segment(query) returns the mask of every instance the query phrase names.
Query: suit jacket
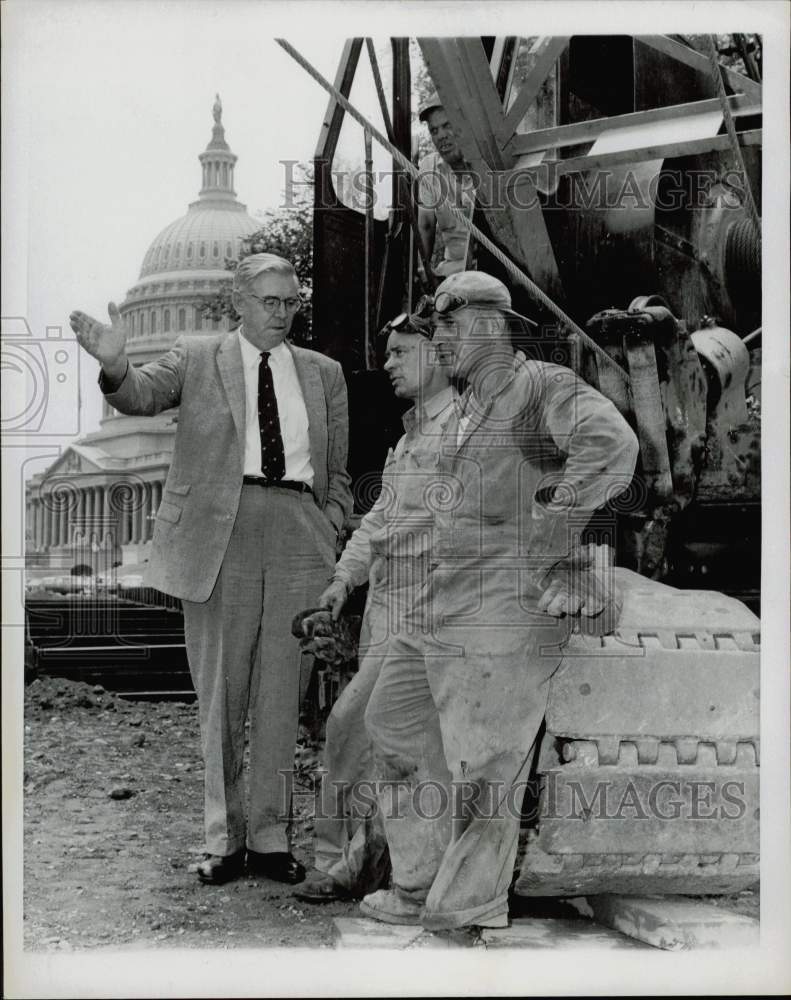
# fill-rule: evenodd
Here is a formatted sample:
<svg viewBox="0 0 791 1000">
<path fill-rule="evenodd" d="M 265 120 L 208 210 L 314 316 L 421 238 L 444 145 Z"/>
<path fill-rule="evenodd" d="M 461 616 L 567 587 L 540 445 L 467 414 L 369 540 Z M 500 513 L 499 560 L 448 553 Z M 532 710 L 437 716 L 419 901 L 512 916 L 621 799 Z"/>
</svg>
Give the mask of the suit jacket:
<svg viewBox="0 0 791 1000">
<path fill-rule="evenodd" d="M 218 576 L 239 505 L 242 486 L 245 438 L 245 386 L 241 352 L 236 331 L 228 334 L 180 337 L 166 355 L 136 369 L 131 364 L 121 385 L 111 390 L 102 374 L 99 383 L 110 404 L 124 415 L 152 415 L 176 405 L 180 407 L 173 458 L 157 515 L 147 578 L 148 585 L 177 597 L 196 602 L 208 600 Z M 308 414 L 311 461 L 314 469 L 314 501 L 339 531 L 352 507 L 346 463 L 348 430 L 347 392 L 340 364 L 319 353 L 290 345 Z"/>
</svg>

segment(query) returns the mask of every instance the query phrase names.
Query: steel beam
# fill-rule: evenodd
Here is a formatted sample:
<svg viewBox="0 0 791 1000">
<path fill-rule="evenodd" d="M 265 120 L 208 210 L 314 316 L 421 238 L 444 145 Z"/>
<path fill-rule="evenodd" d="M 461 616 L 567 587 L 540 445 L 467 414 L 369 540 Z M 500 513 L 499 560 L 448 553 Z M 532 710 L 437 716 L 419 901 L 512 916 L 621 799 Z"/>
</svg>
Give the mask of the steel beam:
<svg viewBox="0 0 791 1000">
<path fill-rule="evenodd" d="M 654 36 L 635 36 L 635 40 L 677 60 L 682 63 L 704 74 L 711 75 L 711 65 L 708 58 L 695 50 L 664 35 Z M 761 102 L 762 87 L 748 77 L 720 64 L 721 69 L 728 83 L 736 93 L 742 93 L 750 97 L 757 102 Z"/>
<path fill-rule="evenodd" d="M 333 158 L 345 112 L 331 96 L 326 110 L 315 152 L 314 159 L 323 159 L 330 163 Z M 348 98 L 356 70 L 363 42 L 362 38 L 348 39 L 344 46 L 334 84 L 335 88 Z"/>
<path fill-rule="evenodd" d="M 572 173 L 609 168 L 632 163 L 673 158 L 715 152 L 726 152 L 730 150 L 730 137 L 726 134 L 680 142 L 662 143 L 657 145 L 571 158 L 564 160 L 546 160 L 538 166 L 518 168 L 510 172 L 507 182 L 509 188 L 519 175 L 526 174 L 535 180 L 540 178 L 555 177 Z M 743 147 L 762 146 L 762 129 L 738 133 L 739 144 Z"/>
<path fill-rule="evenodd" d="M 536 56 L 536 62 L 529 72 L 512 106 L 506 114 L 501 134 L 505 141 L 512 136 L 534 100 L 552 68 L 569 44 L 569 36 L 549 36 L 542 41 Z"/>
<path fill-rule="evenodd" d="M 558 149 L 587 142 L 592 142 L 605 131 L 610 132 L 614 130 L 698 115 L 719 110 L 721 106 L 719 99 L 713 98 L 690 103 L 674 105 L 605 118 L 601 118 L 514 135 L 508 146 L 509 151 L 516 157 L 543 150 Z M 761 114 L 761 106 L 745 95 L 734 95 L 729 98 L 730 110 L 744 114 Z"/>
</svg>

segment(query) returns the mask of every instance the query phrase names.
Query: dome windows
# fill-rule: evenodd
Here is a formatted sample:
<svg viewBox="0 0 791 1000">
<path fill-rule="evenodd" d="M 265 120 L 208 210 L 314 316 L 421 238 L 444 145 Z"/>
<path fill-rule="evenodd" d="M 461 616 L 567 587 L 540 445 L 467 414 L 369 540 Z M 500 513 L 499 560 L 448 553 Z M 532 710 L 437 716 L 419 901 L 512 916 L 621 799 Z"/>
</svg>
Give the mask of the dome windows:
<svg viewBox="0 0 791 1000">
<path fill-rule="evenodd" d="M 151 310 L 150 315 L 150 330 L 151 334 L 156 334 L 157 330 L 157 316 L 155 310 Z"/>
<path fill-rule="evenodd" d="M 169 308 L 165 308 L 163 312 L 163 332 L 170 332 L 171 326 L 171 314 Z"/>
<path fill-rule="evenodd" d="M 233 257 L 233 249 L 231 243 L 227 241 L 225 252 L 226 257 L 231 258 Z"/>
<path fill-rule="evenodd" d="M 200 305 L 195 307 L 194 323 L 194 327 L 196 331 L 201 331 L 202 327 L 202 313 Z"/>
<path fill-rule="evenodd" d="M 178 331 L 183 332 L 186 328 L 186 308 L 179 308 L 178 313 Z"/>
<path fill-rule="evenodd" d="M 202 241 L 200 245 L 200 249 L 199 253 L 201 260 L 204 260 L 206 256 L 206 243 Z"/>
<path fill-rule="evenodd" d="M 219 259 L 220 253 L 219 243 L 216 241 L 214 241 L 212 255 L 214 259 Z"/>
<path fill-rule="evenodd" d="M 186 251 L 186 260 L 191 261 L 193 257 L 193 243 L 188 243 Z"/>
</svg>

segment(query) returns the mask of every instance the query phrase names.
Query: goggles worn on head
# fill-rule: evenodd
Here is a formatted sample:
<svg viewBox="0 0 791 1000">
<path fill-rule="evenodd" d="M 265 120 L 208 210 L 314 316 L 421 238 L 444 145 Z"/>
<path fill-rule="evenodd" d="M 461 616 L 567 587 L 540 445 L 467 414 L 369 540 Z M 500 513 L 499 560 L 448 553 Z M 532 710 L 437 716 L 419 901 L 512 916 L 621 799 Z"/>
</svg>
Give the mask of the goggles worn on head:
<svg viewBox="0 0 791 1000">
<path fill-rule="evenodd" d="M 430 340 L 433 335 L 433 327 L 427 320 L 416 312 L 411 314 L 405 312 L 400 314 L 393 319 L 386 323 L 380 332 L 380 336 L 386 336 L 393 332 L 410 333 L 420 334 Z"/>
</svg>

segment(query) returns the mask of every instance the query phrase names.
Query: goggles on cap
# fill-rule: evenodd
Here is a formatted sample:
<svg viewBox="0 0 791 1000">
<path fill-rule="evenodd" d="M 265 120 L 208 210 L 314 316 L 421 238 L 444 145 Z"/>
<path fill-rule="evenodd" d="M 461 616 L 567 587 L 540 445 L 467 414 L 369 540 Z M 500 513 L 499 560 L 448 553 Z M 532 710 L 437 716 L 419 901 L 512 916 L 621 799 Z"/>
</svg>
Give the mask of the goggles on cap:
<svg viewBox="0 0 791 1000">
<path fill-rule="evenodd" d="M 423 295 L 416 305 L 416 314 L 422 317 L 427 317 L 434 313 L 440 315 L 446 315 L 468 306 L 473 305 L 485 306 L 490 304 L 492 308 L 504 308 L 494 303 L 489 303 L 478 301 L 471 303 L 467 299 L 452 292 L 443 291 L 435 295 Z"/>
<path fill-rule="evenodd" d="M 450 313 L 469 304 L 466 299 L 448 292 L 441 292 L 437 295 L 425 294 L 418 300 L 415 311 L 415 315 L 423 319 L 428 319 L 432 314 L 445 315 Z"/>
<path fill-rule="evenodd" d="M 499 311 L 509 317 L 517 319 L 525 325 L 536 327 L 536 323 L 502 304 L 497 302 L 489 302 L 477 300 L 472 302 L 465 298 L 454 293 L 444 291 L 434 295 L 423 295 L 417 303 L 414 315 L 427 318 L 432 315 L 439 316 L 446 316 L 464 307 L 488 307 Z"/>
</svg>

